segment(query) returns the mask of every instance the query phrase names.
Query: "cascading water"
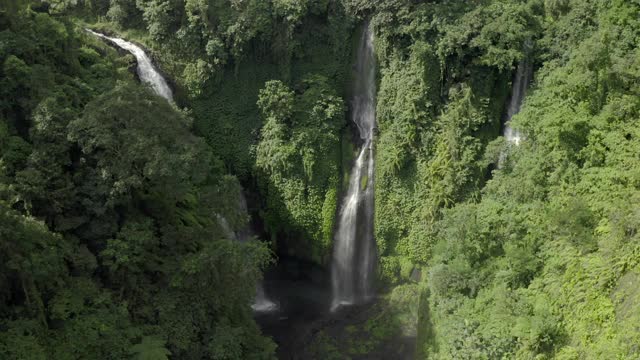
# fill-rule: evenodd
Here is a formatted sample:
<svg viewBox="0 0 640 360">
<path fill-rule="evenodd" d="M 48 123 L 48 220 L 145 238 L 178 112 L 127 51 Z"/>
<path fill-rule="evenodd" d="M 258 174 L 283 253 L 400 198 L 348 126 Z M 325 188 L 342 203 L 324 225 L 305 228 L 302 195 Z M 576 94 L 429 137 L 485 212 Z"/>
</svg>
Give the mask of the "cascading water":
<svg viewBox="0 0 640 360">
<path fill-rule="evenodd" d="M 376 87 L 376 67 L 373 43 L 373 34 L 369 25 L 365 24 L 357 55 L 356 74 L 352 104 L 352 120 L 357 126 L 363 145 L 352 169 L 348 188 L 340 211 L 337 231 L 334 238 L 334 245 L 332 269 L 332 309 L 345 305 L 349 305 L 368 300 L 372 295 L 373 274 L 375 270 L 376 250 L 373 234 L 374 185 L 374 151 L 373 142 L 376 123 L 375 105 Z"/>
<path fill-rule="evenodd" d="M 119 47 L 129 52 L 135 56 L 137 63 L 137 72 L 139 77 L 142 82 L 149 84 L 158 95 L 172 102 L 173 96 L 171 89 L 162 75 L 157 71 L 152 62 L 143 49 L 136 45 L 125 40 L 118 38 L 110 37 L 100 33 L 95 32 L 89 29 L 85 30 L 98 37 L 111 41 Z"/>
<path fill-rule="evenodd" d="M 150 85 L 155 92 L 159 95 L 170 101 L 173 99 L 171 90 L 163 76 L 158 72 L 145 52 L 139 46 L 119 38 L 110 37 L 86 28 L 86 31 L 98 37 L 111 41 L 119 47 L 129 52 L 134 55 L 137 61 L 137 72 L 141 81 Z M 263 283 L 258 283 L 256 291 L 256 297 L 252 308 L 257 312 L 266 312 L 276 310 L 279 306 L 268 299 L 265 293 Z M 235 239 L 241 241 L 246 241 L 251 237 L 251 233 L 248 228 L 236 233 L 233 232 L 226 219 L 221 214 L 216 214 L 217 219 L 222 229 L 230 239 Z M 239 205 L 241 211 L 247 212 L 246 200 L 243 194 L 240 194 Z"/>
<path fill-rule="evenodd" d="M 256 294 L 254 302 L 251 306 L 255 312 L 270 312 L 278 309 L 278 305 L 269 299 L 266 295 L 263 282 L 261 281 L 256 284 Z M 235 233 L 235 239 L 242 241 L 251 241 L 254 239 L 253 235 L 254 235 L 249 225 L 245 226 L 247 227 Z M 248 207 L 244 193 L 241 192 L 239 196 L 239 209 L 244 214 L 248 214 Z"/>
<path fill-rule="evenodd" d="M 527 88 L 531 80 L 533 72 L 533 64 L 525 57 L 519 64 L 517 68 L 513 83 L 511 97 L 507 111 L 505 121 L 504 136 L 508 142 L 518 145 L 522 139 L 522 135 L 519 131 L 514 129 L 510 126 L 510 122 L 513 116 L 519 112 L 526 94 Z"/>
<path fill-rule="evenodd" d="M 269 312 L 273 311 L 278 310 L 278 305 L 272 301 L 266 296 L 263 283 L 259 282 L 256 288 L 256 296 L 254 302 L 251 306 L 255 312 Z"/>
</svg>

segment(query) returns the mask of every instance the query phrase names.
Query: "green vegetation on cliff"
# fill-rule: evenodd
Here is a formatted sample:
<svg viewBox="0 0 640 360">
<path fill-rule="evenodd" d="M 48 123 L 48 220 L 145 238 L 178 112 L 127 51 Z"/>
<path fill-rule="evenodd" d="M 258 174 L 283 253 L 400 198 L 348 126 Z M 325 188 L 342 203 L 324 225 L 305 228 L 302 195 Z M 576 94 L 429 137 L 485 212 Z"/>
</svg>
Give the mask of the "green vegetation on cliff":
<svg viewBox="0 0 640 360">
<path fill-rule="evenodd" d="M 323 77 L 305 79 L 303 92 L 298 96 L 280 81 L 269 81 L 260 92 L 258 104 L 266 121 L 261 130 L 261 138 L 256 149 L 256 165 L 259 171 L 260 181 L 265 183 L 262 193 L 266 195 L 265 220 L 271 234 L 286 233 L 297 233 L 310 240 L 296 245 L 291 249 L 300 254 L 311 252 L 311 258 L 322 264 L 331 250 L 331 241 L 333 234 L 333 224 L 337 207 L 336 191 L 339 185 L 340 141 L 340 131 L 344 121 L 344 105 L 342 100 L 336 96 Z"/>
<path fill-rule="evenodd" d="M 273 359 L 275 343 L 261 334 L 250 309 L 258 279 L 272 258 L 266 244 L 233 242 L 229 233 L 246 228 L 248 215 L 238 204 L 243 190 L 251 194 L 250 211 L 278 251 L 326 265 L 330 259 L 335 218 L 352 156 L 348 121 L 350 70 L 358 24 L 367 17 L 374 28 L 378 73 L 375 197 L 375 237 L 378 248 L 378 287 L 384 295 L 359 321 L 340 331 L 318 331 L 307 352 L 318 358 L 366 358 L 394 340 L 417 336 L 417 357 L 433 359 L 630 359 L 640 358 L 640 246 L 637 202 L 640 198 L 640 85 L 640 2 L 624 0 L 378 0 L 3 0 L 0 11 L 0 359 Z M 177 105 L 170 104 L 134 80 L 133 59 L 83 32 L 84 26 L 121 34 L 144 45 L 173 83 Z M 523 59 L 534 65 L 534 80 L 513 125 L 524 135 L 518 147 L 500 136 L 516 68 Z"/>
<path fill-rule="evenodd" d="M 65 17 L 50 15 L 43 4 L 39 7 L 16 3 L 11 7 L 0 9 L 0 93 L 0 339 L 0 359 L 73 359 L 174 358 L 191 359 L 214 358 L 272 358 L 275 344 L 261 335 L 249 308 L 255 294 L 255 285 L 270 258 L 269 250 L 258 243 L 243 244 L 230 240 L 213 214 L 224 216 L 236 231 L 245 226 L 248 216 L 235 206 L 241 190 L 237 178 L 226 174 L 221 162 L 204 140 L 191 134 L 191 117 L 137 83 L 128 70 L 130 57 L 119 58 L 113 49 L 79 29 Z"/>
<path fill-rule="evenodd" d="M 341 140 L 347 124 L 343 104 L 350 74 L 353 21 L 345 12 L 341 1 L 334 0 L 310 1 L 155 1 L 138 0 L 134 6 L 126 7 L 118 1 L 112 1 L 108 10 L 89 9 L 91 16 L 106 16 L 111 22 L 96 25 L 112 31 L 127 31 L 147 45 L 163 67 L 176 81 L 178 100 L 192 109 L 195 131 L 205 138 L 230 172 L 239 177 L 246 188 L 260 195 L 259 210 L 265 222 L 265 230 L 293 255 L 326 264 L 330 254 L 333 220 L 337 207 L 337 195 L 340 191 Z M 288 134 L 282 140 L 300 154 L 281 160 L 294 162 L 289 169 L 263 167 L 269 161 L 256 150 L 259 140 L 265 138 L 262 127 L 281 115 L 267 113 L 258 106 L 260 92 L 266 92 L 265 83 L 277 80 L 296 93 L 292 119 L 281 118 Z M 75 10 L 88 19 L 86 5 L 84 10 Z M 320 123 L 329 121 L 325 130 Z"/>
<path fill-rule="evenodd" d="M 637 320 L 640 301 L 636 291 L 640 261 L 634 200 L 639 194 L 636 180 L 638 144 L 634 129 L 638 120 L 638 45 L 640 4 L 624 1 L 535 1 L 433 2 L 412 5 L 386 0 L 369 9 L 366 2 L 349 2 L 352 9 L 374 12 L 382 74 L 378 105 L 379 130 L 376 199 L 376 238 L 380 248 L 383 280 L 398 281 L 403 257 L 422 267 L 429 305 L 421 306 L 422 332 L 420 347 L 421 356 L 440 359 L 512 358 L 527 359 L 631 359 L 639 357 Z M 505 85 L 523 56 L 536 63 L 535 81 L 514 124 L 526 137 L 520 146 L 510 145 L 497 136 L 507 93 Z M 497 164 L 502 155 L 502 166 L 488 174 L 489 164 Z"/>
</svg>

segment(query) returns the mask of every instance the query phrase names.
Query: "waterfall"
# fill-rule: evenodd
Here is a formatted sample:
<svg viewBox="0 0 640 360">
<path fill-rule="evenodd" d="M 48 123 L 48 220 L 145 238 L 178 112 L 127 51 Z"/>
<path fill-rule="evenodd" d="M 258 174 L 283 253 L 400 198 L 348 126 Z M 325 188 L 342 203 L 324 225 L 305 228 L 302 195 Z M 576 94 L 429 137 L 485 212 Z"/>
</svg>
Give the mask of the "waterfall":
<svg viewBox="0 0 640 360">
<path fill-rule="evenodd" d="M 251 306 L 255 312 L 269 312 L 274 311 L 278 309 L 278 305 L 272 301 L 266 296 L 263 283 L 259 282 L 256 289 L 256 296 L 254 302 Z"/>
<path fill-rule="evenodd" d="M 334 246 L 332 268 L 332 309 L 368 300 L 372 295 L 372 288 L 376 259 L 376 249 L 373 235 L 374 183 L 374 149 L 373 142 L 376 123 L 375 105 L 376 87 L 376 67 L 373 43 L 373 34 L 369 25 L 365 24 L 363 33 L 358 50 L 351 114 L 352 120 L 357 126 L 363 145 L 352 168 L 347 192 L 344 197 L 339 215 L 338 226 L 334 239 Z"/>
<path fill-rule="evenodd" d="M 143 49 L 134 44 L 119 38 L 110 37 L 103 34 L 87 29 L 85 30 L 98 37 L 111 41 L 119 47 L 129 52 L 135 56 L 137 63 L 137 72 L 139 77 L 142 82 L 150 85 L 156 94 L 170 101 L 173 99 L 171 90 L 163 76 L 157 71 L 152 62 Z M 256 295 L 252 309 L 257 312 L 266 312 L 276 310 L 279 306 L 267 298 L 262 282 L 257 284 Z M 249 227 L 236 233 L 232 230 L 224 216 L 216 214 L 217 221 L 228 238 L 243 241 L 248 241 L 252 235 Z M 239 197 L 239 207 L 242 212 L 247 214 L 247 209 L 246 200 L 242 192 Z"/>
<path fill-rule="evenodd" d="M 253 233 L 249 225 L 244 228 L 237 231 L 233 231 L 226 218 L 220 214 L 215 214 L 218 223 L 227 237 L 229 239 L 244 242 L 253 240 Z M 259 281 L 256 287 L 256 296 L 251 307 L 255 312 L 270 312 L 278 309 L 278 305 L 272 301 L 268 299 L 265 292 L 263 283 Z M 248 214 L 248 209 L 246 199 L 243 192 L 241 191 L 238 196 L 238 209 L 241 214 Z"/>
<path fill-rule="evenodd" d="M 95 36 L 111 41 L 119 47 L 133 54 L 137 62 L 137 74 L 142 82 L 150 85 L 156 94 L 170 101 L 173 99 L 172 92 L 163 76 L 157 71 L 152 62 L 143 49 L 136 45 L 123 39 L 111 37 L 93 31 L 89 29 L 84 29 Z"/>
<path fill-rule="evenodd" d="M 518 65 L 515 76 L 513 81 L 511 97 L 507 110 L 505 121 L 504 136 L 508 142 L 518 145 L 522 139 L 522 135 L 519 131 L 514 129 L 510 126 L 510 122 L 513 116 L 519 112 L 525 96 L 527 88 L 531 80 L 533 73 L 533 64 L 525 57 Z"/>
<path fill-rule="evenodd" d="M 278 309 L 278 305 L 267 297 L 265 291 L 263 282 L 261 281 L 256 284 L 256 294 L 254 302 L 251 306 L 255 312 L 270 312 Z M 253 233 L 250 226 L 248 224 L 245 228 L 235 233 L 235 239 L 243 242 L 253 240 Z M 238 200 L 238 206 L 242 214 L 249 214 L 245 194 L 241 190 Z"/>
</svg>

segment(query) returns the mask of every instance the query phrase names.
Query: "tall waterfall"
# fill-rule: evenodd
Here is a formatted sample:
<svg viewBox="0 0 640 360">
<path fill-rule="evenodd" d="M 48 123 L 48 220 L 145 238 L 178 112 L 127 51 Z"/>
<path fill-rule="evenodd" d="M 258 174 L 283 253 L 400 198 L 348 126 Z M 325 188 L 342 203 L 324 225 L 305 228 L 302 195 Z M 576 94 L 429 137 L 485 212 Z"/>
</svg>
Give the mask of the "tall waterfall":
<svg viewBox="0 0 640 360">
<path fill-rule="evenodd" d="M 129 52 L 134 55 L 137 61 L 137 72 L 139 77 L 142 82 L 149 84 L 158 95 L 172 102 L 173 95 L 171 89 L 162 75 L 157 71 L 152 62 L 143 49 L 136 45 L 125 40 L 118 38 L 110 37 L 100 33 L 95 32 L 89 29 L 85 29 L 90 33 L 101 38 L 111 41 L 119 47 Z"/>
<path fill-rule="evenodd" d="M 533 73 L 533 64 L 525 57 L 519 64 L 513 81 L 511 97 L 507 110 L 505 121 L 504 136 L 508 142 L 518 145 L 522 139 L 522 134 L 517 130 L 511 128 L 510 124 L 511 118 L 519 112 L 525 96 L 527 88 L 531 80 Z"/>
<path fill-rule="evenodd" d="M 369 25 L 365 24 L 361 41 L 358 49 L 351 115 L 353 121 L 357 126 L 363 144 L 351 171 L 348 190 L 344 198 L 339 216 L 337 231 L 334 238 L 334 245 L 332 269 L 332 288 L 333 294 L 332 309 L 339 307 L 365 301 L 372 296 L 372 287 L 376 261 L 376 249 L 373 235 L 374 185 L 374 149 L 373 142 L 376 123 L 375 105 L 376 87 L 376 66 L 373 43 L 373 34 Z"/>
</svg>

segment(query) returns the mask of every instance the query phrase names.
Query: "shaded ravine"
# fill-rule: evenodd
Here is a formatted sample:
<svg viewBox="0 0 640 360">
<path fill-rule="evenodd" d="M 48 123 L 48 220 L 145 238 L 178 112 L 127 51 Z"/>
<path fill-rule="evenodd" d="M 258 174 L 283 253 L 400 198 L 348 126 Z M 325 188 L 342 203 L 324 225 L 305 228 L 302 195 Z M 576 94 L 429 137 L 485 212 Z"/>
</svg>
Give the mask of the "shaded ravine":
<svg viewBox="0 0 640 360">
<path fill-rule="evenodd" d="M 343 305 L 351 305 L 365 302 L 373 296 L 373 284 L 376 261 L 376 250 L 373 236 L 374 184 L 374 134 L 376 126 L 375 100 L 376 94 L 376 66 L 373 39 L 373 33 L 369 24 L 365 24 L 357 55 L 351 116 L 353 121 L 357 126 L 358 132 L 363 144 L 351 172 L 348 189 L 344 197 L 338 220 L 338 227 L 335 235 L 331 274 L 332 286 L 332 300 L 331 307 L 333 311 Z"/>
<path fill-rule="evenodd" d="M 173 101 L 173 96 L 172 91 L 166 80 L 155 67 L 149 57 L 143 49 L 136 45 L 123 39 L 112 37 L 87 29 L 86 31 L 96 36 L 109 41 L 122 49 L 127 51 L 135 56 L 137 63 L 136 71 L 141 81 L 151 86 L 155 93 L 169 101 Z M 256 297 L 251 309 L 257 312 L 267 312 L 276 310 L 278 306 L 267 298 L 264 288 L 263 283 L 258 283 L 256 290 Z M 247 241 L 252 239 L 252 233 L 249 227 L 236 233 L 232 231 L 226 219 L 221 214 L 216 214 L 217 220 L 223 230 L 228 238 L 243 241 Z M 238 206 L 240 211 L 247 212 L 247 208 L 245 196 L 241 193 L 238 200 Z"/>
<path fill-rule="evenodd" d="M 256 295 L 254 299 L 254 302 L 251 306 L 255 312 L 271 312 L 278 309 L 278 305 L 267 297 L 264 287 L 263 281 L 261 281 L 256 284 Z M 240 241 L 257 241 L 249 223 L 246 227 L 235 234 L 235 238 Z M 241 191 L 238 200 L 238 206 L 242 214 L 249 214 L 245 193 Z"/>
<path fill-rule="evenodd" d="M 254 233 L 251 228 L 251 223 L 247 224 L 244 228 L 234 231 L 229 224 L 226 218 L 220 214 L 215 214 L 218 223 L 222 229 L 226 237 L 231 240 L 243 242 L 250 241 L 257 241 Z M 256 284 L 256 295 L 253 303 L 250 307 L 257 313 L 264 313 L 278 310 L 279 306 L 268 298 L 265 291 L 263 282 L 261 281 Z M 237 197 L 237 209 L 242 214 L 249 214 L 245 194 L 241 191 Z"/>
<path fill-rule="evenodd" d="M 136 70 L 139 77 L 142 82 L 150 85 L 155 93 L 169 101 L 173 101 L 173 94 L 171 89 L 164 78 L 155 67 L 149 57 L 142 48 L 132 43 L 122 39 L 108 36 L 89 29 L 84 29 L 88 32 L 96 36 L 107 40 L 124 50 L 130 52 L 136 59 L 137 65 Z"/>
</svg>

